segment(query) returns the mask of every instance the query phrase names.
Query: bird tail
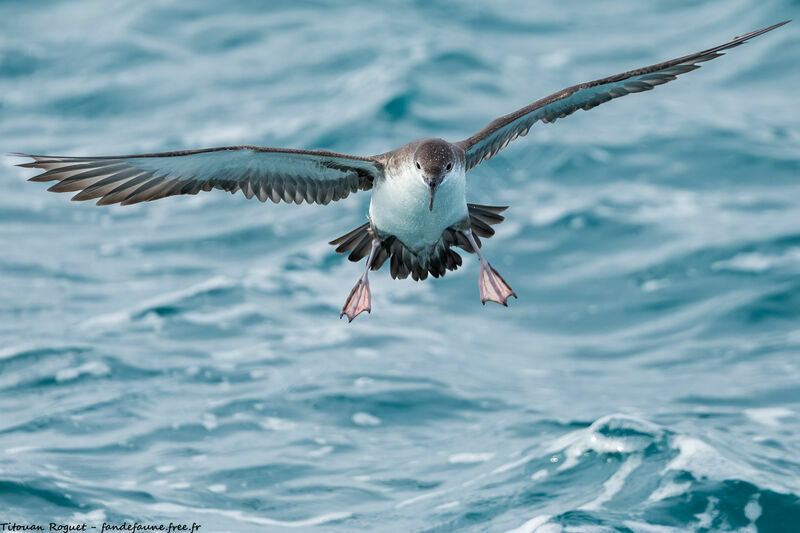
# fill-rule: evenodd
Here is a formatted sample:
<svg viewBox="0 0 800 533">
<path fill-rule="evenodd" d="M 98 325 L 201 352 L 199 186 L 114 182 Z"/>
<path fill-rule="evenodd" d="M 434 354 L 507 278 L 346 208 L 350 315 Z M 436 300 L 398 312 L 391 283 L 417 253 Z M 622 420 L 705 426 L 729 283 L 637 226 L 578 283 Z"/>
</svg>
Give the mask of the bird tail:
<svg viewBox="0 0 800 533">
<path fill-rule="evenodd" d="M 500 214 L 508 208 L 508 206 L 492 206 L 473 204 L 467 204 L 471 228 L 473 233 L 480 237 L 489 238 L 495 234 L 494 229 L 490 226 L 498 224 L 504 221 L 504 217 Z"/>
<path fill-rule="evenodd" d="M 460 256 L 451 247 L 459 247 L 470 253 L 474 253 L 470 244 L 456 227 L 445 229 L 440 247 L 427 265 L 422 265 L 415 261 L 415 256 L 399 241 L 393 237 L 383 240 L 376 253 L 371 270 L 378 270 L 388 258 L 392 258 L 392 278 L 405 278 L 410 274 L 415 279 L 425 279 L 429 273 L 437 277 L 444 275 L 445 270 L 456 270 L 461 264 Z M 341 254 L 349 253 L 348 260 L 358 262 L 369 254 L 374 234 L 368 222 L 333 240 L 329 244 L 337 247 L 335 251 Z M 506 210 L 508 206 L 490 206 L 467 203 L 470 226 L 477 243 L 481 247 L 480 237 L 489 238 L 496 233 L 491 226 L 501 223 L 505 218 L 499 214 Z"/>
<path fill-rule="evenodd" d="M 369 221 L 351 231 L 329 242 L 330 245 L 337 246 L 336 253 L 344 254 L 350 252 L 349 261 L 357 262 L 369 253 L 373 234 L 371 230 Z"/>
</svg>

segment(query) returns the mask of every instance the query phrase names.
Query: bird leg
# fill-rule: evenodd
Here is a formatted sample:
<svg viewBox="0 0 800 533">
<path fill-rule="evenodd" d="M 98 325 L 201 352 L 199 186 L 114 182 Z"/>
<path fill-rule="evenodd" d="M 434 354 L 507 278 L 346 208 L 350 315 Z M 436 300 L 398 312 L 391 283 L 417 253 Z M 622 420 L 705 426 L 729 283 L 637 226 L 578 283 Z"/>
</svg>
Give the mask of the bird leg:
<svg viewBox="0 0 800 533">
<path fill-rule="evenodd" d="M 363 311 L 371 312 L 371 292 L 369 286 L 368 275 L 377 250 L 380 245 L 380 240 L 373 240 L 371 250 L 367 260 L 365 272 L 351 291 L 345 304 L 344 305 L 340 314 L 340 318 L 346 314 L 348 317 L 348 322 L 350 322 Z"/>
<path fill-rule="evenodd" d="M 510 296 L 517 297 L 513 290 L 491 266 L 481 253 L 470 228 L 462 232 L 468 240 L 473 249 L 478 255 L 480 262 L 479 285 L 480 294 L 482 303 L 485 305 L 486 301 L 493 301 L 507 307 L 507 301 Z"/>
</svg>

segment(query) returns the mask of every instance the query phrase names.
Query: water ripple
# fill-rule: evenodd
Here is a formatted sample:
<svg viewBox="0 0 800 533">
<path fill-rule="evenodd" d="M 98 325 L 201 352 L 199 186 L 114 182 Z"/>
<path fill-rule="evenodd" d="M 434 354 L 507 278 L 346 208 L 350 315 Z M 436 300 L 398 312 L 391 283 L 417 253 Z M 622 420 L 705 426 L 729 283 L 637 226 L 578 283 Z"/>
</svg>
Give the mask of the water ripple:
<svg viewBox="0 0 800 533">
<path fill-rule="evenodd" d="M 366 221 L 369 192 L 324 207 L 263 204 L 218 191 L 127 207 L 101 208 L 49 193 L 8 155 L 0 171 L 0 495 L 4 521 L 31 522 L 199 522 L 205 531 L 317 530 L 322 531 L 793 531 L 800 523 L 798 274 L 800 263 L 800 124 L 795 89 L 800 83 L 796 21 L 662 88 L 543 125 L 470 173 L 468 200 L 511 207 L 483 251 L 520 296 L 507 309 L 478 302 L 476 258 L 465 253 L 463 267 L 436 281 L 391 280 L 386 268 L 371 275 L 373 311 L 348 325 L 337 313 L 361 270 L 325 243 Z M 149 152 L 253 143 L 376 155 L 423 135 L 462 140 L 496 117 L 570 85 L 690 52 L 758 27 L 799 15 L 796 2 L 622 3 L 428 2 L 375 6 L 364 2 L 151 2 L 80 0 L 68 3 L 0 2 L 0 136 L 4 150 L 80 155 Z"/>
</svg>

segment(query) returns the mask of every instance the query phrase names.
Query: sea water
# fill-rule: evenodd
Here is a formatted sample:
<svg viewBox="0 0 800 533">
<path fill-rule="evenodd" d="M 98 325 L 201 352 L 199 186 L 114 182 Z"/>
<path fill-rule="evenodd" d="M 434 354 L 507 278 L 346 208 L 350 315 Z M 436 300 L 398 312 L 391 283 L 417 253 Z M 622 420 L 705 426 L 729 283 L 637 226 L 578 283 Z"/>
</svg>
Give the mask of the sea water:
<svg viewBox="0 0 800 533">
<path fill-rule="evenodd" d="M 348 325 L 338 312 L 362 270 L 325 243 L 365 222 L 369 192 L 326 207 L 264 204 L 218 191 L 126 207 L 98 207 L 46 192 L 8 151 L 65 155 L 113 155 L 243 144 L 326 149 L 367 155 L 384 152 L 421 136 L 463 140 L 493 119 L 567 86 L 690 53 L 800 14 L 793 1 L 635 2 L 217 2 L 75 1 L 0 2 L 0 320 L 0 523 L 78 525 L 199 524 L 201 531 L 463 531 L 558 532 L 799 531 L 800 520 L 800 26 L 793 22 L 648 93 L 637 94 L 543 125 L 467 175 L 469 202 L 510 206 L 494 237 L 483 242 L 486 256 L 519 296 L 508 308 L 479 302 L 476 257 L 465 253 L 463 268 L 434 281 L 391 280 L 386 266 L 371 276 L 374 309 Z"/>
</svg>

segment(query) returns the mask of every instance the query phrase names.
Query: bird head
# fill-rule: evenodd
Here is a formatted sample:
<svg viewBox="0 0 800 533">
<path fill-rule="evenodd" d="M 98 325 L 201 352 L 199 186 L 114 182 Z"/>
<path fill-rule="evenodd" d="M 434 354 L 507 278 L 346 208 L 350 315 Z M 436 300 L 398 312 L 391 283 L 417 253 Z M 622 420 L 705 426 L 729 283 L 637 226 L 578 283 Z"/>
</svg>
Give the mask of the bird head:
<svg viewBox="0 0 800 533">
<path fill-rule="evenodd" d="M 441 139 L 426 139 L 421 141 L 414 154 L 413 161 L 414 167 L 425 185 L 430 189 L 430 199 L 429 210 L 433 211 L 434 200 L 437 190 L 455 168 L 457 162 L 456 153 L 451 144 Z"/>
</svg>

